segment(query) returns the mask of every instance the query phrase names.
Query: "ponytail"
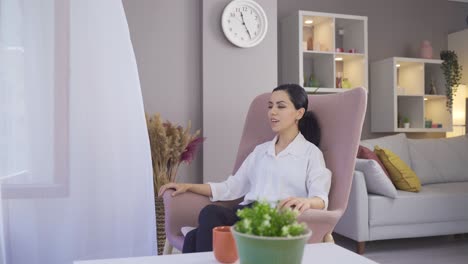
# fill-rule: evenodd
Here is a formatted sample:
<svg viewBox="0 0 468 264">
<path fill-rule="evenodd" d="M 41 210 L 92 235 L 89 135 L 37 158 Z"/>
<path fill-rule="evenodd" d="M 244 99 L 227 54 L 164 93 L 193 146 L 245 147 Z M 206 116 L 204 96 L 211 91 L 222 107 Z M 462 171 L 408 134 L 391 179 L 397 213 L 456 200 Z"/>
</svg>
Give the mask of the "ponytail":
<svg viewBox="0 0 468 264">
<path fill-rule="evenodd" d="M 303 116 L 299 121 L 299 122 L 298 126 L 301 133 L 305 138 L 305 139 L 309 141 L 318 147 L 320 143 L 321 137 L 321 130 L 316 115 L 311 111 L 306 111 Z"/>
</svg>

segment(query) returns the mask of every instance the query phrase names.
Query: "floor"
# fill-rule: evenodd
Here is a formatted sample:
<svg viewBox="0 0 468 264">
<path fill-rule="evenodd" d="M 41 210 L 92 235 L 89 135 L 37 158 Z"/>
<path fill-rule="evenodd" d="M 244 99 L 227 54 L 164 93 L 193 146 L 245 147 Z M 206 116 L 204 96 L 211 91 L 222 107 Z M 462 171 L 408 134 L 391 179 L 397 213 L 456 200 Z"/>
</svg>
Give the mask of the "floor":
<svg viewBox="0 0 468 264">
<path fill-rule="evenodd" d="M 442 263 L 459 264 L 468 264 L 468 234 L 458 236 L 443 236 L 420 238 L 398 239 L 379 241 L 374 241 L 366 243 L 366 247 L 364 256 L 377 262 L 383 264 L 403 264 L 407 263 L 416 264 L 438 264 Z M 355 252 L 356 242 L 338 235 L 334 235 L 335 243 Z"/>
</svg>

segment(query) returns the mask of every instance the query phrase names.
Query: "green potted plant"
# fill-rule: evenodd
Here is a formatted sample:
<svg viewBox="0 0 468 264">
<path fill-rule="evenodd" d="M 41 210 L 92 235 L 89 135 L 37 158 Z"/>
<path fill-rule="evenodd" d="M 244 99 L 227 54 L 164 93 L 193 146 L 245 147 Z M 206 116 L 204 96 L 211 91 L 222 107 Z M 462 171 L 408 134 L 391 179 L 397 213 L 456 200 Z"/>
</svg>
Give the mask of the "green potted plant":
<svg viewBox="0 0 468 264">
<path fill-rule="evenodd" d="M 410 128 L 410 121 L 408 117 L 404 117 L 403 120 L 404 128 Z"/>
<path fill-rule="evenodd" d="M 458 63 L 458 59 L 457 54 L 453 51 L 447 50 L 443 50 L 445 51 L 441 51 L 440 56 L 443 61 L 441 68 L 443 72 L 445 78 L 445 82 L 447 101 L 446 105 L 449 112 L 452 113 L 453 100 L 453 96 L 455 96 L 457 89 L 458 85 L 460 85 L 460 81 L 462 76 L 462 66 Z"/>
<path fill-rule="evenodd" d="M 231 229 L 235 239 L 240 263 L 245 264 L 279 263 L 300 264 L 302 259 L 305 245 L 313 232 L 303 223 L 298 223 L 297 218 L 298 212 L 290 209 L 281 210 L 271 207 L 267 202 L 257 202 L 250 208 L 245 208 L 236 212 L 240 219 Z"/>
</svg>

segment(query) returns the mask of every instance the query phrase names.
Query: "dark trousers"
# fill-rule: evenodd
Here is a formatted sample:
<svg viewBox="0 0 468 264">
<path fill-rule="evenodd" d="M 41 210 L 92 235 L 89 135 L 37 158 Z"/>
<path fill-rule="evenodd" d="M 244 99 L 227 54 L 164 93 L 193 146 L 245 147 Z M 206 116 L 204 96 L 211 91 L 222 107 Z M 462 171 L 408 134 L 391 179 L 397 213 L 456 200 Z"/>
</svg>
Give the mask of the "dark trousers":
<svg viewBox="0 0 468 264">
<path fill-rule="evenodd" d="M 221 226 L 231 226 L 235 224 L 239 219 L 236 214 L 237 210 L 245 207 L 249 207 L 253 204 L 247 205 L 239 205 L 232 208 L 228 208 L 220 206 L 214 205 L 208 205 L 202 209 L 199 215 L 199 226 L 195 229 L 186 234 L 185 238 L 182 252 L 184 253 L 201 252 L 212 251 L 212 245 L 213 235 L 212 231 L 214 227 Z"/>
</svg>

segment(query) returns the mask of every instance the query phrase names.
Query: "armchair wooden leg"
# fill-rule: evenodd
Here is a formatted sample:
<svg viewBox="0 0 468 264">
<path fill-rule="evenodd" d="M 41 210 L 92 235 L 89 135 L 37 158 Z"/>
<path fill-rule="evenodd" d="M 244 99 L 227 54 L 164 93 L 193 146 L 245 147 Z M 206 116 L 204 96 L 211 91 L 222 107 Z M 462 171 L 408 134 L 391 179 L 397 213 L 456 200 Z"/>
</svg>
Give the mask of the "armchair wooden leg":
<svg viewBox="0 0 468 264">
<path fill-rule="evenodd" d="M 165 241 L 163 253 L 163 255 L 169 255 L 173 253 L 173 247 L 169 242 L 167 238 Z"/>
<path fill-rule="evenodd" d="M 361 255 L 363 255 L 365 250 L 365 242 L 357 242 L 357 253 Z"/>
<path fill-rule="evenodd" d="M 335 243 L 334 240 L 333 235 L 332 237 L 332 232 L 330 232 L 326 234 L 323 239 L 323 242 Z"/>
</svg>

